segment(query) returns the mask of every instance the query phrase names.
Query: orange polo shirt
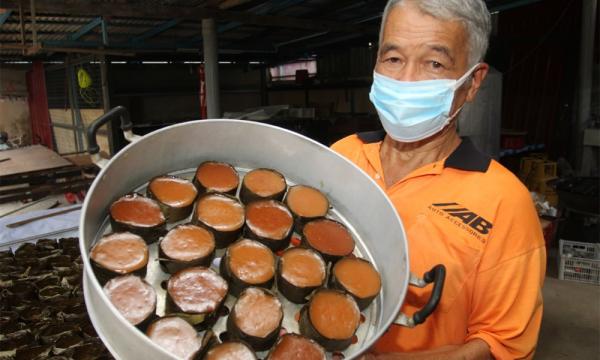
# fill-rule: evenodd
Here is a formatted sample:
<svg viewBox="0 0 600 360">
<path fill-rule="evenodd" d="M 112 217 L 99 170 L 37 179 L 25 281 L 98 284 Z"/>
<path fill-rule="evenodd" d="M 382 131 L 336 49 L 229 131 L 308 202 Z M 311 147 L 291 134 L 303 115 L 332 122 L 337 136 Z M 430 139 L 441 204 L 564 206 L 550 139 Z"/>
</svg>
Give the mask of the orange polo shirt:
<svg viewBox="0 0 600 360">
<path fill-rule="evenodd" d="M 487 342 L 495 359 L 533 358 L 542 317 L 542 288 L 545 271 L 546 253 L 539 220 L 528 191 L 514 175 L 497 162 L 478 151 L 468 139 L 464 139 L 456 150 L 447 158 L 415 170 L 389 188 L 385 185 L 380 157 L 380 149 L 384 132 L 370 132 L 347 137 L 334 144 L 332 148 L 362 168 L 388 195 L 401 217 L 407 236 L 411 271 L 420 277 L 437 264 L 444 264 L 447 271 L 445 284 L 440 303 L 432 315 L 422 324 L 412 329 L 393 324 L 374 347 L 375 352 L 405 352 L 430 349 L 446 345 L 460 345 L 477 338 Z M 402 309 L 404 313 L 411 314 L 423 307 L 431 295 L 431 285 L 423 289 L 410 287 Z M 394 271 L 394 264 L 387 264 L 386 271 Z"/>
</svg>

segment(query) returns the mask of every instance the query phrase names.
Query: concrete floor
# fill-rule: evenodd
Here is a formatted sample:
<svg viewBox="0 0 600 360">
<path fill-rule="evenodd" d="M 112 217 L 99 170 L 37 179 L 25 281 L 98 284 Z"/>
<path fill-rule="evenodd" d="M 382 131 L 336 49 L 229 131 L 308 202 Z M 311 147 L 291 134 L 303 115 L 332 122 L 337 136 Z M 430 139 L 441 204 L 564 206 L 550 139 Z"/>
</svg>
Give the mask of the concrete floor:
<svg viewBox="0 0 600 360">
<path fill-rule="evenodd" d="M 555 259 L 549 258 L 549 268 L 543 291 L 545 306 L 538 346 L 535 358 L 541 360 L 584 359 L 596 360 L 600 359 L 600 286 L 567 281 L 558 280 Z"/>
</svg>

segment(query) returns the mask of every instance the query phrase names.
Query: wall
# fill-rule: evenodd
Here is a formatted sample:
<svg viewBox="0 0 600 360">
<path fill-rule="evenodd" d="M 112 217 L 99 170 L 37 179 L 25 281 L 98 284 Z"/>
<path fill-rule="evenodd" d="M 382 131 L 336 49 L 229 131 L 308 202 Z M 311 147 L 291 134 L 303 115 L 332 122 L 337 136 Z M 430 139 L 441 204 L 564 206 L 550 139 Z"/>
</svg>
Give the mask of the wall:
<svg viewBox="0 0 600 360">
<path fill-rule="evenodd" d="M 501 126 L 502 94 L 502 74 L 491 66 L 488 74 L 480 88 L 473 103 L 466 103 L 458 118 L 458 124 L 459 134 L 470 138 L 478 149 L 498 159 L 500 148 Z"/>
<path fill-rule="evenodd" d="M 338 88 L 320 88 L 317 86 L 309 88 L 308 93 L 308 105 L 306 102 L 305 90 L 301 89 L 297 90 L 273 90 L 269 91 L 269 105 L 289 104 L 300 107 L 314 107 L 323 111 L 329 110 L 328 114 L 339 113 L 362 113 L 375 114 L 375 110 L 369 100 L 368 96 L 370 88 L 369 86 L 355 87 L 350 87 L 346 88 L 340 85 Z"/>
<path fill-rule="evenodd" d="M 77 145 L 76 135 L 73 129 L 69 129 L 57 126 L 53 127 L 53 133 L 56 145 L 56 151 L 60 154 L 66 154 L 78 152 Z M 49 111 L 51 120 L 53 124 L 61 124 L 73 127 L 73 111 L 69 108 L 51 109 Z M 103 109 L 80 109 L 81 118 L 84 126 L 86 128 L 97 118 L 104 114 Z M 110 154 L 106 124 L 99 129 L 96 139 L 101 151 L 106 154 Z M 87 150 L 87 138 L 82 135 L 83 144 L 83 148 Z"/>
<path fill-rule="evenodd" d="M 198 89 L 199 85 L 197 65 L 148 64 L 111 64 L 109 68 L 109 85 L 111 97 L 110 101 L 111 107 L 122 105 L 128 108 L 135 127 L 165 124 L 170 124 L 193 119 L 198 119 L 200 114 Z"/>
<path fill-rule="evenodd" d="M 198 64 L 111 64 L 109 68 L 110 106 L 122 105 L 128 108 L 136 133 L 145 134 L 166 125 L 192 120 L 200 118 Z M 325 67 L 323 77 L 308 87 L 308 98 L 305 88 L 292 84 L 271 84 L 265 99 L 268 106 L 287 104 L 298 107 L 314 107 L 318 118 L 327 120 L 306 125 L 312 129 L 305 134 L 313 137 L 324 143 L 328 143 L 353 132 L 364 130 L 371 130 L 380 126 L 368 98 L 372 68 L 369 62 L 352 61 L 345 64 L 351 72 L 349 80 L 332 71 L 336 69 L 335 55 L 329 54 L 320 64 Z M 219 68 L 220 74 L 220 99 L 222 112 L 236 112 L 262 106 L 261 92 L 261 68 L 256 65 L 240 64 L 221 64 Z M 126 144 L 117 132 L 116 143 L 117 149 Z M 367 50 L 363 58 L 372 59 L 372 50 Z M 343 53 L 337 58 L 345 58 Z"/>
<path fill-rule="evenodd" d="M 134 123 L 143 124 L 164 124 L 199 118 L 199 94 L 198 65 L 170 65 L 166 64 L 148 65 L 112 64 L 110 70 L 111 106 L 124 105 L 130 109 Z M 235 112 L 261 105 L 260 84 L 260 69 L 243 65 L 220 65 L 221 108 L 223 112 Z M 328 85 L 325 89 L 312 85 L 309 91 L 309 106 L 327 109 L 331 112 L 350 113 L 373 113 L 368 97 L 369 86 L 347 88 Z M 268 105 L 288 104 L 305 107 L 305 90 L 291 88 L 284 90 L 271 89 L 268 93 Z"/>
<path fill-rule="evenodd" d="M 290 105 L 294 107 L 308 107 L 315 108 L 316 119 L 290 122 L 276 120 L 273 124 L 285 127 L 297 131 L 322 143 L 328 145 L 341 138 L 353 133 L 378 129 L 381 127 L 373 107 L 368 98 L 370 87 L 370 75 L 372 71 L 372 63 L 368 61 L 372 58 L 371 50 L 366 50 L 362 57 L 356 57 L 355 61 L 344 61 L 340 63 L 336 60 L 352 58 L 344 53 L 328 53 L 319 59 L 318 75 L 306 87 L 290 82 L 284 83 L 276 82 L 267 84 L 266 101 L 268 105 Z M 233 112 L 260 106 L 261 102 L 260 85 L 260 70 L 244 68 L 238 65 L 221 67 L 221 94 L 222 110 Z M 340 68 L 346 72 L 345 76 L 340 75 Z M 357 53 L 356 49 L 349 49 L 353 53 Z M 358 61 L 362 58 L 368 60 Z"/>
<path fill-rule="evenodd" d="M 130 110 L 134 123 L 141 125 L 151 125 L 168 124 L 200 118 L 198 64 L 111 64 L 110 72 L 111 106 L 124 105 Z M 260 70 L 246 65 L 221 64 L 219 68 L 221 93 L 220 94 L 222 112 L 238 112 L 245 109 L 260 106 L 261 102 L 260 91 Z"/>
<path fill-rule="evenodd" d="M 260 69 L 250 67 L 242 65 L 222 65 L 219 67 L 220 75 L 220 85 L 221 89 L 220 96 L 222 112 L 238 112 L 245 109 L 257 107 L 261 105 L 260 87 Z"/>
<path fill-rule="evenodd" d="M 29 114 L 29 108 L 27 100 L 26 69 L 18 67 L 1 66 L 0 69 L 0 131 L 6 131 L 9 135 L 9 140 L 18 145 L 26 145 L 31 143 L 31 128 Z"/>
<path fill-rule="evenodd" d="M 571 143 L 574 120 L 572 116 L 575 83 L 578 68 L 581 9 L 581 0 L 546 0 L 499 13 L 498 22 L 498 36 L 492 39 L 492 48 L 488 56 L 488 61 L 503 73 L 502 128 L 527 131 L 529 143 L 542 143 L 546 145 L 546 151 L 554 158 L 561 156 L 568 157 L 575 147 Z"/>
</svg>

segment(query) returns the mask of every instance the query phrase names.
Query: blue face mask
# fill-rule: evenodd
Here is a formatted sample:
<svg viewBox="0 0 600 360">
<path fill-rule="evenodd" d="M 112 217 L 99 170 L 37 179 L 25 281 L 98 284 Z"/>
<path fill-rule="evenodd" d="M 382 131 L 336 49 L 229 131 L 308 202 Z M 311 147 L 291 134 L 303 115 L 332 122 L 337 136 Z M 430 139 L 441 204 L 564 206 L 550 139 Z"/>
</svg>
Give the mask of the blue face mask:
<svg viewBox="0 0 600 360">
<path fill-rule="evenodd" d="M 439 132 L 458 114 L 462 107 L 451 115 L 450 113 L 455 91 L 464 83 L 479 64 L 477 64 L 470 69 L 458 80 L 448 79 L 417 81 L 399 81 L 374 72 L 374 79 L 369 96 L 377 111 L 382 124 L 387 134 L 396 141 L 405 142 L 414 142 L 422 140 Z"/>
</svg>

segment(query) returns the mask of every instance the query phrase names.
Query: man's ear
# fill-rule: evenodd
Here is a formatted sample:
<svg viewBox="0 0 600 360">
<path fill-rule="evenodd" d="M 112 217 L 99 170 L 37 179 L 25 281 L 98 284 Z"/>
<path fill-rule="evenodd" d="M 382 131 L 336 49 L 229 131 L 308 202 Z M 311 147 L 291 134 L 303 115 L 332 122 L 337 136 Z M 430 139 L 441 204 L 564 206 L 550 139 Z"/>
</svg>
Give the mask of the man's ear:
<svg viewBox="0 0 600 360">
<path fill-rule="evenodd" d="M 468 90 L 466 100 L 468 102 L 472 102 L 475 98 L 475 97 L 489 70 L 489 65 L 486 63 L 481 63 L 477 69 L 473 73 L 471 81 L 471 85 Z"/>
</svg>

